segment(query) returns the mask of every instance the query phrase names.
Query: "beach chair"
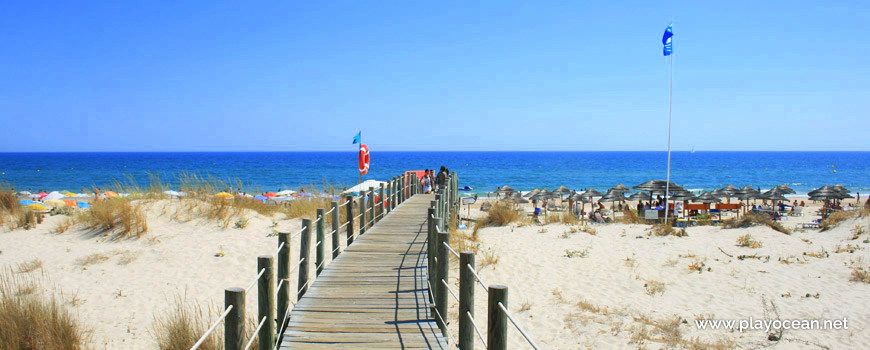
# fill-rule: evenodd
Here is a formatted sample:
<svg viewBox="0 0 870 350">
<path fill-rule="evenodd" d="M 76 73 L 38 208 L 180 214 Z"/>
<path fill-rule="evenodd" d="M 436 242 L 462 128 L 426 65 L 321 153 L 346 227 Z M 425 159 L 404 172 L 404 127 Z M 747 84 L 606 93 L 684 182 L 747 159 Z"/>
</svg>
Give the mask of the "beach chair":
<svg viewBox="0 0 870 350">
<path fill-rule="evenodd" d="M 595 222 L 598 223 L 606 223 L 606 219 L 603 218 L 601 214 L 602 213 L 597 212 L 594 214 Z"/>
</svg>

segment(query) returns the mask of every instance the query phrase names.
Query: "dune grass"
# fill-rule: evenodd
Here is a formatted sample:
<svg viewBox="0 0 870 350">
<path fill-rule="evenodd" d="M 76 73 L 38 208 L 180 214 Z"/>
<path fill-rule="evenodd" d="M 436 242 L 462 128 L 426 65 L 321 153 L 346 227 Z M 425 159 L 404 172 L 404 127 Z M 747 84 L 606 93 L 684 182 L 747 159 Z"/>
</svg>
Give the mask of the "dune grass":
<svg viewBox="0 0 870 350">
<path fill-rule="evenodd" d="M 767 226 L 776 231 L 787 234 L 791 234 L 791 231 L 783 226 L 779 223 L 772 220 L 768 216 L 748 213 L 738 219 L 736 218 L 725 220 L 724 219 L 721 225 L 723 229 L 744 228 L 761 225 Z"/>
<path fill-rule="evenodd" d="M 648 230 L 649 235 L 661 236 L 666 236 L 687 237 L 688 235 L 686 229 L 684 228 L 675 229 L 670 223 L 666 224 L 662 223 L 651 226 Z"/>
<path fill-rule="evenodd" d="M 156 316 L 149 330 L 157 344 L 157 348 L 161 350 L 186 350 L 191 348 L 205 333 L 211 325 L 220 315 L 224 310 L 212 304 L 202 305 L 189 300 L 177 294 L 170 309 Z M 223 327 L 219 326 L 208 336 L 198 349 L 207 350 L 217 350 L 224 349 L 223 339 Z M 251 317 L 246 317 L 245 332 L 243 343 L 247 343 L 253 336 L 258 323 Z M 258 342 L 254 341 L 249 349 L 258 349 Z"/>
<path fill-rule="evenodd" d="M 84 349 L 87 341 L 86 330 L 65 306 L 63 301 L 51 294 L 47 293 L 35 276 L 28 274 L 15 275 L 12 271 L 7 270 L 0 273 L 0 349 Z"/>
<path fill-rule="evenodd" d="M 521 221 L 521 214 L 516 210 L 507 205 L 496 203 L 486 212 L 487 214 L 483 218 L 476 220 L 475 229 L 480 228 L 496 226 L 505 226 L 513 222 Z"/>
<path fill-rule="evenodd" d="M 110 198 L 93 202 L 90 209 L 81 213 L 77 220 L 94 229 L 115 233 L 117 238 L 130 238 L 134 236 L 138 239 L 149 230 L 144 209 L 142 203 L 131 204 L 131 201 L 125 198 Z"/>
<path fill-rule="evenodd" d="M 839 226 L 839 224 L 848 219 L 858 216 L 859 212 L 851 212 L 837 211 L 832 213 L 820 223 L 820 231 L 827 231 Z"/>
<path fill-rule="evenodd" d="M 750 234 L 746 234 L 737 238 L 737 246 L 742 247 L 756 248 L 761 248 L 762 246 L 760 242 L 752 238 Z"/>
</svg>

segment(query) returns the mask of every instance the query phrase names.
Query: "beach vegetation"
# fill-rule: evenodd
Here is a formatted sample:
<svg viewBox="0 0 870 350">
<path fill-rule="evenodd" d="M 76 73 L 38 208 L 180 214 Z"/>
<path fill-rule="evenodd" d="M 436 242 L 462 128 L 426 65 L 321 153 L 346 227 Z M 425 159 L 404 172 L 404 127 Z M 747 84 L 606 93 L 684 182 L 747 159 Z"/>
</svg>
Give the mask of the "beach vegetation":
<svg viewBox="0 0 870 350">
<path fill-rule="evenodd" d="M 134 206 L 130 201 L 125 198 L 110 198 L 97 201 L 91 204 L 90 210 L 84 211 L 79 215 L 78 220 L 88 226 L 92 229 L 115 233 L 116 238 L 141 238 L 144 233 L 148 231 L 146 216 L 142 203 L 138 203 Z"/>
<path fill-rule="evenodd" d="M 15 275 L 9 270 L 0 273 L 0 349 L 84 349 L 87 341 L 87 331 L 66 307 L 61 299 L 41 287 L 41 282 L 33 275 Z"/>
<path fill-rule="evenodd" d="M 662 236 L 688 237 L 687 230 L 684 228 L 675 229 L 670 223 L 666 224 L 662 223 L 660 224 L 653 225 L 647 230 L 649 235 Z"/>
<path fill-rule="evenodd" d="M 597 232 L 595 228 L 590 225 L 583 225 L 580 229 L 581 231 L 593 236 L 597 234 Z"/>
<path fill-rule="evenodd" d="M 17 272 L 22 273 L 29 273 L 43 267 L 43 262 L 37 258 L 23 263 L 19 263 L 18 266 Z"/>
<path fill-rule="evenodd" d="M 742 247 L 756 248 L 761 248 L 762 246 L 761 242 L 755 240 L 750 234 L 746 234 L 737 238 L 737 246 Z"/>
<path fill-rule="evenodd" d="M 95 253 L 82 257 L 76 260 L 76 264 L 82 267 L 84 267 L 95 264 L 103 262 L 109 260 L 109 256 L 105 254 L 99 253 Z"/>
<path fill-rule="evenodd" d="M 633 224 L 639 224 L 643 223 L 643 219 L 639 217 L 636 210 L 632 209 L 628 209 L 623 212 L 624 213 L 621 217 L 617 217 L 613 220 L 618 223 Z"/>
<path fill-rule="evenodd" d="M 820 231 L 822 232 L 830 230 L 836 227 L 841 223 L 846 220 L 857 216 L 859 213 L 855 212 L 836 211 L 828 215 L 828 217 L 821 221 L 820 226 Z"/>
<path fill-rule="evenodd" d="M 851 275 L 851 281 L 867 283 L 870 283 L 870 268 L 857 267 L 853 267 Z"/>
<path fill-rule="evenodd" d="M 768 216 L 748 213 L 739 218 L 734 218 L 722 221 L 722 229 L 746 228 L 756 226 L 767 226 L 776 231 L 790 235 L 791 231 L 783 226 L 778 222 L 773 221 Z"/>
<path fill-rule="evenodd" d="M 177 295 L 170 310 L 157 314 L 149 330 L 157 344 L 157 348 L 163 350 L 183 350 L 190 349 L 208 329 L 212 320 L 217 318 L 220 314 L 216 307 L 209 305 L 205 306 L 189 302 Z M 222 327 L 217 327 L 205 340 L 198 349 L 215 350 L 223 348 Z"/>
<path fill-rule="evenodd" d="M 856 225 L 853 229 L 852 232 L 853 236 L 850 239 L 855 240 L 859 239 L 861 235 L 865 234 L 866 232 L 864 227 L 860 225 Z"/>
<path fill-rule="evenodd" d="M 665 283 L 659 281 L 653 280 L 646 280 L 644 286 L 647 295 L 653 296 L 657 294 L 663 294 L 665 289 Z"/>
<path fill-rule="evenodd" d="M 579 223 L 579 218 L 571 213 L 566 211 L 561 213 L 556 213 L 547 216 L 546 221 L 547 224 L 558 223 L 569 225 L 573 225 Z"/>
<path fill-rule="evenodd" d="M 495 227 L 506 226 L 511 223 L 516 222 L 521 220 L 521 213 L 509 206 L 502 204 L 496 203 L 486 212 L 486 216 L 477 220 L 475 225 L 475 229 L 487 227 Z"/>
<path fill-rule="evenodd" d="M 523 304 L 522 302 L 518 311 L 521 312 L 527 311 L 530 310 L 533 304 L 532 303 L 528 301 L 524 301 Z"/>
<path fill-rule="evenodd" d="M 589 248 L 586 248 L 582 250 L 565 250 L 565 257 L 570 258 L 578 257 L 582 258 L 586 258 L 587 257 L 589 252 Z"/>
<path fill-rule="evenodd" d="M 487 251 L 483 253 L 483 256 L 479 264 L 479 269 L 483 269 L 484 268 L 490 266 L 494 269 L 496 264 L 498 263 L 499 259 L 498 255 L 491 251 Z"/>
<path fill-rule="evenodd" d="M 711 216 L 708 212 L 702 212 L 694 216 L 694 221 L 696 225 L 701 226 L 708 226 L 712 225 L 713 218 L 712 214 Z"/>
<path fill-rule="evenodd" d="M 703 272 L 704 270 L 711 271 L 711 269 L 707 267 L 706 266 L 703 260 L 699 259 L 695 259 L 692 263 L 688 265 L 688 268 L 690 272 L 698 272 L 699 274 Z"/>
<path fill-rule="evenodd" d="M 249 219 L 245 217 L 241 216 L 243 217 L 239 217 L 234 224 L 235 228 L 241 229 L 245 229 L 248 225 L 249 223 Z"/>
<path fill-rule="evenodd" d="M 55 229 L 55 232 L 59 234 L 65 232 L 75 225 L 75 220 L 72 218 L 66 218 L 58 222 L 57 225 Z"/>
</svg>

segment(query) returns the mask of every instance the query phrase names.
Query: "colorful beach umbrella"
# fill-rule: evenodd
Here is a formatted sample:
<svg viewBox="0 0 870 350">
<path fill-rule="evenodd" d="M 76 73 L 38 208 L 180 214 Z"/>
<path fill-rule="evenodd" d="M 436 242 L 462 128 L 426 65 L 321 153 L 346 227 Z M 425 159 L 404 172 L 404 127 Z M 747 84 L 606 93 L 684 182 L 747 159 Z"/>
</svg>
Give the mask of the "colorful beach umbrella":
<svg viewBox="0 0 870 350">
<path fill-rule="evenodd" d="M 78 202 L 76 203 L 79 208 L 86 208 L 84 209 L 90 208 L 90 204 L 87 202 Z"/>
<path fill-rule="evenodd" d="M 275 193 L 273 192 L 270 192 L 263 194 L 263 196 L 268 197 L 275 197 L 279 196 Z"/>
<path fill-rule="evenodd" d="M 63 200 L 63 202 L 67 205 L 65 206 L 72 207 L 78 207 L 78 206 L 74 201 L 70 200 Z"/>
<path fill-rule="evenodd" d="M 293 194 L 297 192 L 296 191 L 290 190 L 285 190 L 277 192 L 278 197 L 279 196 L 288 196 Z"/>
<path fill-rule="evenodd" d="M 25 206 L 27 206 L 35 202 L 32 200 L 27 199 L 25 200 L 19 200 L 19 205 L 27 207 Z"/>
<path fill-rule="evenodd" d="M 226 192 L 220 192 L 216 194 L 213 197 L 226 199 L 233 198 L 233 195 Z"/>
<path fill-rule="evenodd" d="M 258 201 L 260 201 L 264 203 L 270 198 L 263 195 L 258 195 L 254 197 L 251 199 Z"/>
<path fill-rule="evenodd" d="M 36 197 L 40 199 L 40 200 L 44 198 L 46 196 L 48 196 L 48 193 L 40 191 L 41 192 L 37 193 Z"/>
<path fill-rule="evenodd" d="M 23 196 L 31 196 L 32 194 L 31 192 L 27 191 L 22 191 L 17 193 L 20 195 Z"/>
<path fill-rule="evenodd" d="M 113 191 L 109 190 L 111 191 L 105 191 L 104 194 L 107 197 L 116 197 L 120 195 L 117 192 Z"/>
<path fill-rule="evenodd" d="M 64 196 L 67 197 L 75 197 L 78 195 L 76 194 L 71 192 L 68 192 L 64 193 Z"/>
<path fill-rule="evenodd" d="M 43 197 L 42 198 L 43 201 L 52 200 L 56 200 L 60 199 L 64 197 L 64 193 L 63 195 L 62 193 L 55 191 L 50 192 L 50 193 Z"/>
<path fill-rule="evenodd" d="M 47 206 L 42 203 L 36 202 L 30 204 L 26 207 L 33 210 L 44 211 L 49 209 Z"/>
</svg>

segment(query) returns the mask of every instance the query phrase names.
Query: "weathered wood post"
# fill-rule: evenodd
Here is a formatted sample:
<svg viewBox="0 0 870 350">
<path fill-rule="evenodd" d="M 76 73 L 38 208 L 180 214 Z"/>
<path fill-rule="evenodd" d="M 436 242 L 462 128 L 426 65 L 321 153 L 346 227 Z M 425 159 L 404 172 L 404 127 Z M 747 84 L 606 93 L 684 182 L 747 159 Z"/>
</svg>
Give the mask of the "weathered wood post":
<svg viewBox="0 0 870 350">
<path fill-rule="evenodd" d="M 441 201 L 441 194 L 435 194 L 435 203 L 436 201 L 435 208 L 435 214 L 436 218 L 441 218 L 441 212 L 442 208 Z M 440 225 L 438 227 L 440 230 Z"/>
<path fill-rule="evenodd" d="M 359 236 L 363 235 L 365 231 L 366 225 L 366 213 L 367 209 L 366 202 L 366 196 L 365 191 L 361 191 L 359 202 L 360 221 Z"/>
<path fill-rule="evenodd" d="M 503 285 L 491 285 L 488 289 L 488 315 L 487 330 L 488 328 L 487 340 L 488 350 L 503 350 L 507 349 L 507 316 L 498 305 L 500 302 L 507 310 L 508 288 Z"/>
<path fill-rule="evenodd" d="M 385 206 L 384 206 L 386 199 L 385 185 L 381 182 L 379 189 L 380 202 L 378 203 L 377 204 L 377 210 L 378 214 L 376 217 L 378 223 L 384 217 L 385 213 L 384 208 L 385 210 Z"/>
<path fill-rule="evenodd" d="M 368 229 L 372 229 L 371 228 L 375 223 L 375 206 L 376 198 L 374 192 L 374 187 L 369 187 L 369 211 L 368 215 L 369 215 Z"/>
<path fill-rule="evenodd" d="M 278 242 L 281 247 L 278 253 L 277 277 L 278 283 L 284 282 L 278 290 L 276 301 L 277 305 L 277 323 L 280 325 L 284 323 L 283 321 L 289 317 L 288 312 L 288 307 L 290 304 L 290 295 L 291 287 L 289 277 L 290 279 L 290 233 L 279 233 Z M 277 333 L 283 333 L 283 329 L 279 329 Z"/>
<path fill-rule="evenodd" d="M 347 228 L 346 235 L 348 236 L 346 237 L 347 247 L 348 247 L 352 244 L 354 236 L 354 230 L 353 225 L 354 217 L 353 213 L 354 213 L 353 207 L 354 205 L 353 196 L 349 195 L 345 197 L 347 201 L 346 206 Z"/>
<path fill-rule="evenodd" d="M 324 264 L 325 258 L 325 219 L 326 221 L 325 213 L 325 209 L 319 207 L 316 211 L 316 228 L 315 267 L 316 276 L 319 276 L 322 270 Z"/>
<path fill-rule="evenodd" d="M 427 229 L 428 227 L 427 236 L 427 268 L 429 283 L 431 302 L 435 302 L 435 286 L 436 268 L 437 242 L 437 238 L 435 226 L 435 201 L 431 201 L 430 206 L 427 210 Z"/>
<path fill-rule="evenodd" d="M 310 253 L 311 231 L 311 219 L 303 219 L 302 222 L 303 229 L 301 234 L 300 253 L 298 277 L 297 300 L 302 298 L 308 288 L 309 274 L 309 264 L 311 260 Z"/>
<path fill-rule="evenodd" d="M 460 278 L 459 285 L 459 335 L 459 348 L 462 350 L 469 350 L 474 348 L 474 327 L 471 319 L 474 315 L 474 302 L 475 278 L 469 268 L 475 268 L 475 254 L 470 251 L 460 251 L 459 267 L 458 265 Z"/>
<path fill-rule="evenodd" d="M 389 214 L 391 212 L 392 208 L 392 184 L 393 186 L 392 179 L 388 181 L 385 187 L 386 193 L 384 204 L 385 214 Z"/>
<path fill-rule="evenodd" d="M 269 349 L 274 345 L 276 334 L 276 325 L 274 321 L 276 317 L 275 290 L 276 285 L 273 268 L 274 258 L 270 255 L 258 256 L 258 272 L 264 270 L 263 274 L 258 281 L 258 312 L 257 325 L 265 316 L 265 321 L 258 334 L 258 345 L 260 349 Z"/>
<path fill-rule="evenodd" d="M 449 233 L 438 230 L 438 251 L 436 290 L 436 307 L 441 317 L 439 319 L 439 325 L 445 337 L 447 337 L 447 326 L 446 322 L 447 312 L 448 294 L 446 282 L 448 281 L 449 267 L 449 254 L 447 246 L 449 243 Z M 440 219 L 436 219 L 436 226 L 441 224 Z"/>
<path fill-rule="evenodd" d="M 406 175 L 403 173 L 400 177 L 400 204 L 404 202 L 406 198 Z"/>
<path fill-rule="evenodd" d="M 397 177 L 392 178 L 391 186 L 391 190 L 390 211 L 394 210 L 397 204 L 398 198 L 397 193 L 398 195 L 397 188 L 398 182 Z"/>
<path fill-rule="evenodd" d="M 225 307 L 233 306 L 224 321 L 224 348 L 227 350 L 240 350 L 244 347 L 243 339 L 244 341 L 245 318 L 246 314 L 245 309 L 245 289 L 234 287 L 225 289 Z"/>
<path fill-rule="evenodd" d="M 340 218 L 339 211 L 339 204 L 335 201 L 331 201 L 331 207 L 332 239 L 332 259 L 337 258 L 340 252 L 340 237 L 339 229 L 340 227 L 339 222 Z"/>
</svg>

